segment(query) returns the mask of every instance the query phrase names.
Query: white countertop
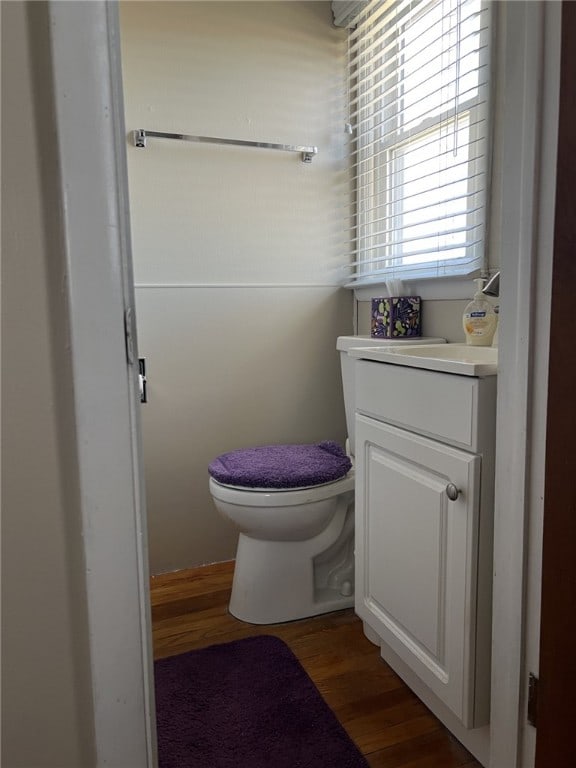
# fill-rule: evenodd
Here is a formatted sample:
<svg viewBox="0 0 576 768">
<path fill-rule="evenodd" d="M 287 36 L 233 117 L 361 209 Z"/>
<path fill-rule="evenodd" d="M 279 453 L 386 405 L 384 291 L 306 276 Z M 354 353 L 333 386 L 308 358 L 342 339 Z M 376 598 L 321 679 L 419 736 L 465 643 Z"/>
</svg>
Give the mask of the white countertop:
<svg viewBox="0 0 576 768">
<path fill-rule="evenodd" d="M 352 357 L 384 363 L 412 367 L 441 372 L 477 377 L 481 377 L 497 375 L 498 367 L 498 347 L 491 347 L 469 346 L 465 344 L 429 344 L 397 347 L 383 346 L 371 346 L 351 349 L 348 354 Z"/>
</svg>

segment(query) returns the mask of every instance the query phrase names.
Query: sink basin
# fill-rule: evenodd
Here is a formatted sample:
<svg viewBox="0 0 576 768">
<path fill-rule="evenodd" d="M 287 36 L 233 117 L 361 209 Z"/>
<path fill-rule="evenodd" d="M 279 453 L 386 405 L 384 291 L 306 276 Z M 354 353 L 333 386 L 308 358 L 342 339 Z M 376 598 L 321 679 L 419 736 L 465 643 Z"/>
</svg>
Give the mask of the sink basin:
<svg viewBox="0 0 576 768">
<path fill-rule="evenodd" d="M 357 348 L 349 353 L 352 357 L 449 373 L 479 377 L 496 375 L 498 367 L 498 347 L 476 347 L 463 344 L 432 344 L 418 346 L 391 348 L 373 347 Z"/>
</svg>

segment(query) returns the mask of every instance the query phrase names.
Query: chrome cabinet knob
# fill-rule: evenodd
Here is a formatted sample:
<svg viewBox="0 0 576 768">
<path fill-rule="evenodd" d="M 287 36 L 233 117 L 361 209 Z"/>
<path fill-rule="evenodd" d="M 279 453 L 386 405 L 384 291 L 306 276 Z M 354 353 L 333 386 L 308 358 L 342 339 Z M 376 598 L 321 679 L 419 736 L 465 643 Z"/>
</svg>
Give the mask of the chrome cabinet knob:
<svg viewBox="0 0 576 768">
<path fill-rule="evenodd" d="M 446 487 L 446 494 L 451 501 L 456 501 L 460 493 L 460 491 L 454 483 L 449 483 Z"/>
</svg>

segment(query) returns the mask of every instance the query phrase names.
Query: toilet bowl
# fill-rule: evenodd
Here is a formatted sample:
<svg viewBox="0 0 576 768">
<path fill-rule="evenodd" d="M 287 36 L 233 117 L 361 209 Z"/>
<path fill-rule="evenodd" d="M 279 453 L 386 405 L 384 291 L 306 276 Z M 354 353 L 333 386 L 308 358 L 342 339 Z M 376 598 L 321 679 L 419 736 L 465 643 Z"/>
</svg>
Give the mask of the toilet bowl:
<svg viewBox="0 0 576 768">
<path fill-rule="evenodd" d="M 323 456 L 321 451 L 316 469 L 307 473 L 307 465 L 317 460 L 317 449 L 335 444 L 321 443 L 316 446 L 266 446 L 223 454 L 210 465 L 209 488 L 217 510 L 238 528 L 239 536 L 229 611 L 237 618 L 255 624 L 271 624 L 293 620 L 354 606 L 354 360 L 347 355 L 350 348 L 403 343 L 442 343 L 443 339 L 382 340 L 356 336 L 338 338 L 337 347 L 340 353 L 348 434 L 349 460 L 341 449 L 330 449 L 337 457 Z M 276 477 L 277 465 L 271 471 L 265 458 L 267 449 L 274 451 L 282 448 L 310 450 L 311 461 L 293 461 L 289 452 L 280 472 L 281 478 Z M 263 451 L 264 459 L 254 466 L 254 451 Z M 238 462 L 231 470 L 229 457 Z M 248 473 L 242 465 L 244 457 Z"/>
<path fill-rule="evenodd" d="M 277 491 L 241 489 L 224 485 L 210 478 L 210 491 L 219 512 L 240 530 L 229 610 L 237 618 L 255 624 L 279 623 L 339 609 L 353 605 L 353 522 L 354 476 L 351 470 L 344 478 L 315 487 Z"/>
</svg>

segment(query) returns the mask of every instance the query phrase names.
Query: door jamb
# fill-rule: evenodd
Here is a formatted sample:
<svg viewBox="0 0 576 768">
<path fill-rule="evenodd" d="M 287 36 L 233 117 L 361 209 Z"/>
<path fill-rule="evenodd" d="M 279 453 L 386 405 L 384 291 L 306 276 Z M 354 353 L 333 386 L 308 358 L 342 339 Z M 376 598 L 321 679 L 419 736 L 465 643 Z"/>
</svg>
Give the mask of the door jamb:
<svg viewBox="0 0 576 768">
<path fill-rule="evenodd" d="M 545 415 L 547 382 L 540 369 L 547 364 L 548 347 L 540 342 L 550 331 L 550 259 L 554 214 L 555 154 L 558 113 L 558 51 L 553 42 L 559 36 L 559 3 L 543 2 L 502 3 L 506 30 L 505 90 L 500 253 L 501 257 L 501 318 L 498 393 L 496 495 L 494 532 L 493 628 L 490 768 L 514 768 L 533 764 L 533 759 L 526 752 L 526 729 L 525 712 L 527 681 L 525 658 L 527 637 L 538 620 L 538 595 L 526 595 L 534 572 L 540 570 L 539 527 L 541 523 L 540 491 L 544 453 L 534 438 Z"/>
<path fill-rule="evenodd" d="M 151 637 L 146 525 L 140 435 L 137 368 L 126 363 L 124 313 L 134 302 L 129 226 L 125 136 L 117 3 L 98 0 L 90 3 L 49 0 L 50 38 L 60 172 L 62 213 L 66 247 L 66 287 L 70 311 L 71 342 L 87 601 L 97 766 L 153 768 L 156 764 Z"/>
<path fill-rule="evenodd" d="M 136 376 L 126 368 L 120 318 L 127 306 L 134 306 L 129 244 L 125 139 L 119 63 L 119 28 L 116 4 L 99 0 L 89 3 L 66 3 L 50 0 L 55 93 L 68 250 L 72 334 L 86 558 L 98 763 L 124 768 L 128 765 L 154 766 L 155 755 L 147 572 Z M 497 497 L 495 528 L 494 631 L 492 693 L 492 768 L 517 766 L 518 754 L 524 616 L 527 446 L 529 412 L 532 323 L 536 194 L 539 155 L 539 86 L 542 63 L 541 29 L 546 3 L 506 3 L 513 43 L 507 63 L 519 89 L 516 119 L 508 125 L 502 241 L 502 292 L 503 320 L 500 337 L 502 363 L 499 376 L 501 412 L 497 452 L 502 459 L 496 475 Z M 124 465 L 130 456 L 130 471 L 119 479 L 112 458 Z M 107 467 L 117 483 L 102 487 L 102 472 Z M 127 500 L 130 513 L 118 515 L 118 511 Z M 116 433 L 119 439 L 110 452 L 110 435 Z"/>
</svg>

